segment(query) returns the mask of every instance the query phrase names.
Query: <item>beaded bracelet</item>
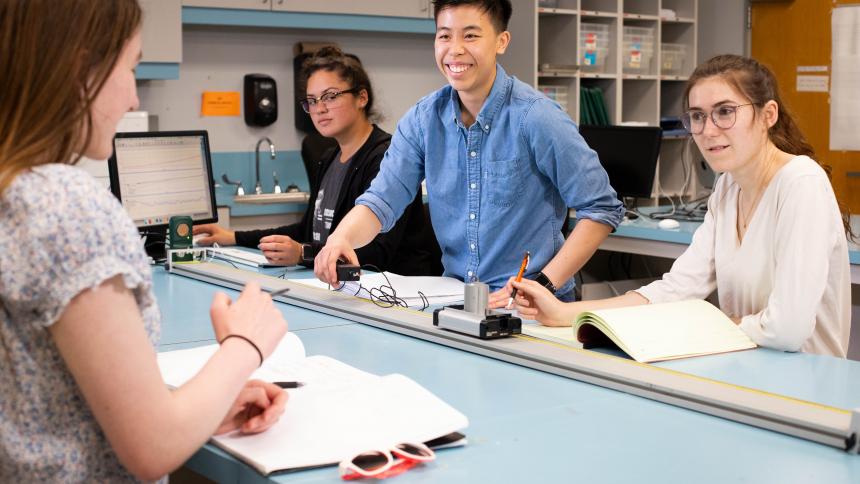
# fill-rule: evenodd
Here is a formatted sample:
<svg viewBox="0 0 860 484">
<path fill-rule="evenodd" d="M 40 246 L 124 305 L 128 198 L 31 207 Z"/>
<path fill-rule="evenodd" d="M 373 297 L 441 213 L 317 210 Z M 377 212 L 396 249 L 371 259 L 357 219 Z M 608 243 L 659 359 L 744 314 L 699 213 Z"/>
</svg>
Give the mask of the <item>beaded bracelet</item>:
<svg viewBox="0 0 860 484">
<path fill-rule="evenodd" d="M 249 343 L 257 352 L 259 356 L 260 360 L 260 367 L 262 365 L 264 358 L 262 353 L 258 346 L 254 342 L 248 338 L 244 336 L 237 334 L 230 334 L 223 338 L 219 343 L 219 345 L 224 343 L 227 339 L 232 338 L 239 338 Z"/>
</svg>

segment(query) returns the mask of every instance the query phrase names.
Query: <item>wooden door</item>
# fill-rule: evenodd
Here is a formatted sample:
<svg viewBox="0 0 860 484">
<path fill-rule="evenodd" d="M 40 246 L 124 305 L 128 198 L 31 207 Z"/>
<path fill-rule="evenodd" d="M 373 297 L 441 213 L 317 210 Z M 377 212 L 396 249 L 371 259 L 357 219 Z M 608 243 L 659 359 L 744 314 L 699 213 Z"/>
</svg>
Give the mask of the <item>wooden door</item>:
<svg viewBox="0 0 860 484">
<path fill-rule="evenodd" d="M 793 1 L 752 3 L 751 55 L 772 68 L 778 80 L 785 102 L 794 113 L 802 130 L 814 147 L 818 160 L 832 167 L 832 181 L 838 199 L 853 213 L 860 213 L 860 151 L 829 151 L 830 100 L 828 92 L 798 92 L 796 86 L 797 66 L 827 66 L 827 75 L 831 76 L 831 14 L 834 4 L 860 4 L 859 0 L 795 0 Z"/>
</svg>

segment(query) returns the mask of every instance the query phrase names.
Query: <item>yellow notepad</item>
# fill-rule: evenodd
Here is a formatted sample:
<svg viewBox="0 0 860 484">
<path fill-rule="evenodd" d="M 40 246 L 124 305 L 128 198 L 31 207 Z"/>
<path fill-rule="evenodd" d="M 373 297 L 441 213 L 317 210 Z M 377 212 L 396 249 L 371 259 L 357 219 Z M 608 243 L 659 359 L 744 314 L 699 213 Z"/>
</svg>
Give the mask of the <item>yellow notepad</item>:
<svg viewBox="0 0 860 484">
<path fill-rule="evenodd" d="M 755 348 L 756 344 L 720 310 L 702 299 L 685 301 L 589 311 L 581 313 L 574 322 L 572 330 L 566 327 L 567 332 L 558 328 L 524 327 L 523 333 L 536 337 L 576 346 L 580 343 L 587 348 L 599 345 L 603 335 L 638 362 L 652 362 Z"/>
</svg>

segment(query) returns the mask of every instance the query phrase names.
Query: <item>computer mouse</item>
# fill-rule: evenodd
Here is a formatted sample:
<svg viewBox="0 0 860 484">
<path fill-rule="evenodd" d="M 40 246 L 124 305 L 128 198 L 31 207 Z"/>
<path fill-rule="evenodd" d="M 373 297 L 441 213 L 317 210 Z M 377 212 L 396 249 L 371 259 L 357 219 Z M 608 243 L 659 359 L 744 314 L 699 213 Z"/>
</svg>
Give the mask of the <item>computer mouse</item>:
<svg viewBox="0 0 860 484">
<path fill-rule="evenodd" d="M 678 229 L 680 226 L 679 222 L 673 219 L 666 218 L 668 219 L 662 219 L 658 224 L 658 228 L 664 230 L 671 230 Z"/>
</svg>

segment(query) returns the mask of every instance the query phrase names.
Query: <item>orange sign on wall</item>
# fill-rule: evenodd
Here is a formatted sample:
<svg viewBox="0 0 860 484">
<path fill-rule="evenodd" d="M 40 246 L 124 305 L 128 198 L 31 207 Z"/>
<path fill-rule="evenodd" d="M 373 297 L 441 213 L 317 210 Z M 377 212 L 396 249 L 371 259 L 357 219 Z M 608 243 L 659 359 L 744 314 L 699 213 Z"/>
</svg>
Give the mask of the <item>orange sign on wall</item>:
<svg viewBox="0 0 860 484">
<path fill-rule="evenodd" d="M 201 116 L 241 116 L 240 92 L 234 92 L 204 91 L 202 95 Z"/>
</svg>

